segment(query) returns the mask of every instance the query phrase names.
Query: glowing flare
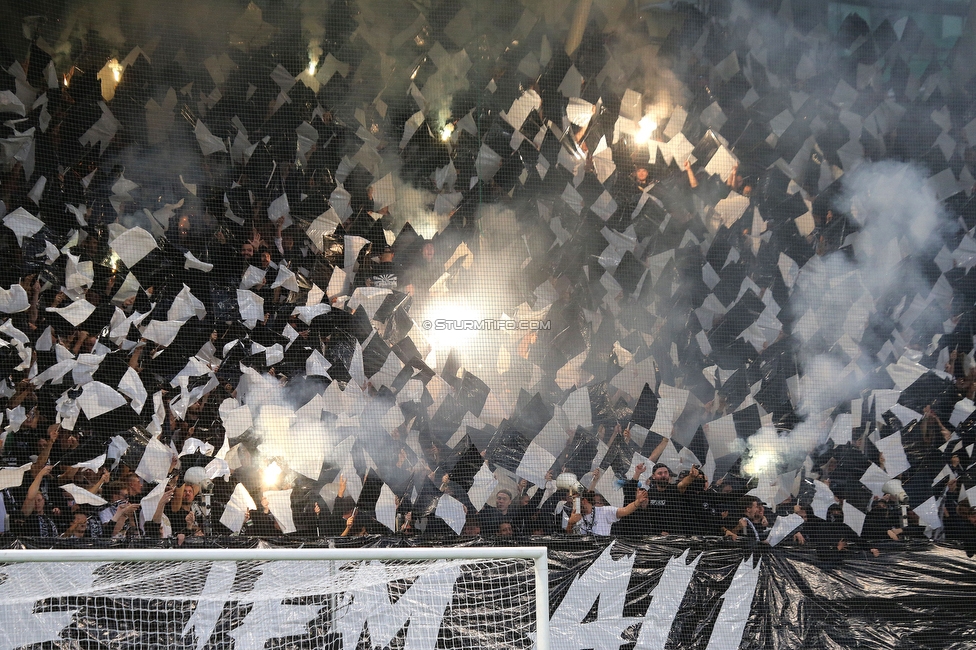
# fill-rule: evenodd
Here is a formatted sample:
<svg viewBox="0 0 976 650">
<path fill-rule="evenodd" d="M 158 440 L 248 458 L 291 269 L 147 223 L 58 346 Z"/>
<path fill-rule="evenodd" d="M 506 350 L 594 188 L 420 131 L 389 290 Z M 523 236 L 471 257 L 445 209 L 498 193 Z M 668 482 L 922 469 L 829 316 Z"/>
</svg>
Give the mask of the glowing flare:
<svg viewBox="0 0 976 650">
<path fill-rule="evenodd" d="M 276 484 L 282 472 L 282 470 L 276 462 L 272 461 L 265 469 L 263 473 L 263 483 L 265 487 L 271 487 Z"/>
<path fill-rule="evenodd" d="M 650 115 L 646 115 L 638 122 L 639 128 L 634 140 L 639 144 L 644 144 L 650 141 L 654 131 L 657 129 L 657 123 Z"/>
<path fill-rule="evenodd" d="M 777 455 L 773 452 L 765 451 L 761 451 L 754 454 L 746 463 L 743 469 L 748 475 L 755 476 L 775 472 L 778 461 Z"/>
<path fill-rule="evenodd" d="M 449 141 L 454 131 L 454 124 L 448 123 L 441 129 L 440 136 L 443 142 Z"/>
<path fill-rule="evenodd" d="M 108 66 L 111 70 L 116 83 L 120 82 L 121 78 L 122 71 L 122 67 L 116 59 L 112 59 L 108 62 Z"/>
<path fill-rule="evenodd" d="M 114 98 L 116 87 L 120 84 L 123 68 L 115 58 L 108 61 L 98 73 L 97 77 L 101 83 L 101 93 L 104 100 L 110 101 Z"/>
<path fill-rule="evenodd" d="M 469 307 L 453 304 L 434 305 L 428 312 L 424 325 L 428 341 L 435 350 L 447 351 L 451 349 L 461 350 L 477 336 L 478 328 L 482 318 L 481 314 Z"/>
</svg>

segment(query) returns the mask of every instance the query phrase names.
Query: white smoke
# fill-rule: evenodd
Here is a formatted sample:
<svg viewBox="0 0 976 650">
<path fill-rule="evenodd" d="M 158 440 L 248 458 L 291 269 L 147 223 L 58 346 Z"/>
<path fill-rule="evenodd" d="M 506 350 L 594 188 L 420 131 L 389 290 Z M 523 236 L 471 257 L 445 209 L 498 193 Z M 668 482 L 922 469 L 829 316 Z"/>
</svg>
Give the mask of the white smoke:
<svg viewBox="0 0 976 650">
<path fill-rule="evenodd" d="M 321 42 L 325 34 L 325 29 L 322 23 L 322 18 L 321 14 L 323 6 L 321 3 L 310 0 L 304 0 L 300 6 L 302 17 L 301 23 L 303 38 L 308 41 L 307 51 L 309 62 L 309 71 L 313 76 L 323 53 Z"/>
<path fill-rule="evenodd" d="M 291 381 L 286 387 L 271 377 L 247 370 L 239 388 L 240 402 L 250 410 L 253 423 L 252 431 L 258 441 L 259 465 L 263 467 L 275 462 L 285 470 L 289 478 L 301 475 L 317 481 L 323 468 L 335 468 L 349 477 L 364 471 L 366 467 L 374 467 L 382 474 L 392 460 L 382 454 L 396 448 L 390 433 L 403 422 L 403 415 L 390 401 L 373 397 L 351 382 L 343 389 L 334 381 L 325 391 L 310 385 L 306 391 Z M 362 455 L 363 448 L 372 456 L 368 458 Z M 358 456 L 353 453 L 356 446 L 361 450 Z"/>
<path fill-rule="evenodd" d="M 915 295 L 927 300 L 930 286 L 912 261 L 913 257 L 925 255 L 941 244 L 940 232 L 947 222 L 944 211 L 919 169 L 901 162 L 866 163 L 844 177 L 846 191 L 834 207 L 834 215 L 846 211 L 861 230 L 852 237 L 853 256 L 839 250 L 824 257 L 814 257 L 801 269 L 790 304 L 796 317 L 794 335 L 800 343 L 798 353 L 802 369 L 798 395 L 794 396 L 797 411 L 805 420 L 789 433 L 765 429 L 750 437 L 743 467 L 749 473 L 770 478 L 784 467 L 796 467 L 818 446 L 825 442 L 831 428 L 830 413 L 869 387 L 870 370 L 881 370 L 887 362 L 869 356 L 859 347 L 872 314 L 879 311 L 897 317 L 889 304 L 893 297 L 902 296 L 901 306 L 911 302 Z M 932 302 L 930 309 L 946 307 Z"/>
</svg>

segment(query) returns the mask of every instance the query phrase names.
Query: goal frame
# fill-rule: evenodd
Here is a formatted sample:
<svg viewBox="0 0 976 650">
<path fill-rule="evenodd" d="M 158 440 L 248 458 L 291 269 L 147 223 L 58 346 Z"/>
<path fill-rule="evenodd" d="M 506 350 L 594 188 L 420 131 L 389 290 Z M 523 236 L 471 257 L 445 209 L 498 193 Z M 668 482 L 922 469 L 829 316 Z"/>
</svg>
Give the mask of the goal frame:
<svg viewBox="0 0 976 650">
<path fill-rule="evenodd" d="M 290 561 L 441 560 L 489 560 L 524 559 L 533 561 L 535 586 L 536 648 L 540 650 L 550 650 L 548 574 L 548 549 L 544 546 L 525 547 L 463 547 L 347 548 L 253 549 L 24 549 L 0 550 L 0 564 L 27 563 L 89 562 L 132 563 L 200 561 L 220 562 L 227 561 Z"/>
</svg>

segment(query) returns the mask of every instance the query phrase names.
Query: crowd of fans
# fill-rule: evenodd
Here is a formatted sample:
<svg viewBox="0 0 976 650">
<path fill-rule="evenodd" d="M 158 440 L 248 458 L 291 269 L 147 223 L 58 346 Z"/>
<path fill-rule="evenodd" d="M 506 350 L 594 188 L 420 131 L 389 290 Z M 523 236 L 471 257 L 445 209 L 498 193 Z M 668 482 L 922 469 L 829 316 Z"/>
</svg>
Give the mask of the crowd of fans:
<svg viewBox="0 0 976 650">
<path fill-rule="evenodd" d="M 320 494 L 308 493 L 294 501 L 294 537 L 305 538 L 392 535 L 431 540 L 482 537 L 504 543 L 510 539 L 559 535 L 610 536 L 627 539 L 664 536 L 712 537 L 747 545 L 765 543 L 777 518 L 795 514 L 803 520 L 790 528 L 784 544 L 812 547 L 828 565 L 850 556 L 878 555 L 898 549 L 901 541 L 931 537 L 906 503 L 904 510 L 896 493 L 875 498 L 858 534 L 844 523 L 842 502 L 829 504 L 824 517 L 815 515 L 808 489 L 771 509 L 756 496 L 747 493 L 751 482 L 731 472 L 711 485 L 697 465 L 675 476 L 666 464 L 656 462 L 650 469 L 642 462 L 622 485 L 626 506 L 610 506 L 599 490 L 601 472 L 598 467 L 582 478 L 588 486 L 557 487 L 550 472 L 544 485 L 534 486 L 522 478 L 515 489 L 498 489 L 493 498 L 494 503 L 477 510 L 462 487 L 444 473 L 436 491 L 462 501 L 466 515 L 459 536 L 445 522 L 430 518 L 418 529 L 410 501 L 398 502 L 395 530 L 378 523 L 365 490 L 358 502 L 346 494 L 346 478 L 338 476 L 338 492 L 331 504 Z M 183 480 L 179 457 L 174 455 L 170 482 L 151 512 L 139 504 L 149 491 L 144 481 L 129 467 L 121 463 L 115 471 L 61 466 L 66 453 L 77 446 L 76 435 L 53 424 L 37 440 L 37 456 L 22 486 L 3 490 L 4 534 L 11 538 L 62 538 L 82 540 L 167 540 L 182 547 L 189 538 L 229 534 L 259 537 L 284 537 L 280 523 L 270 511 L 267 499 L 246 514 L 244 527 L 233 533 L 216 523 L 234 483 L 190 483 Z M 947 498 L 942 507 L 944 526 L 937 538 L 961 545 L 968 555 L 976 554 L 976 509 L 959 500 L 959 483 L 954 479 L 947 484 Z M 255 494 L 261 494 L 260 473 L 245 465 L 232 475 Z M 106 500 L 100 507 L 81 503 L 69 492 L 58 487 L 70 483 Z M 828 484 L 842 450 L 836 450 L 817 473 Z M 436 495 L 427 512 L 436 510 Z"/>
<path fill-rule="evenodd" d="M 656 157 L 646 165 L 630 145 L 613 139 L 616 108 L 582 126 L 553 113 L 553 79 L 539 78 L 538 123 L 559 122 L 585 159 L 577 168 L 555 169 L 558 145 L 550 174 L 519 180 L 526 152 L 512 148 L 493 178 L 482 178 L 480 136 L 460 129 L 449 147 L 423 131 L 401 144 L 402 179 L 439 192 L 435 171 L 451 167 L 458 179 L 471 179 L 438 236 L 425 239 L 407 224 L 390 237 L 396 216 L 375 199 L 374 176 L 348 157 L 371 138 L 332 111 L 355 89 L 338 76 L 318 94 L 300 83 L 279 103 L 280 84 L 266 73 L 289 42 L 286 37 L 248 53 L 206 116 L 211 131 L 232 137 L 236 118 L 260 144 L 243 165 L 203 170 L 205 180 L 179 203 L 152 212 L 127 193 L 124 168 L 104 163 L 147 136 L 130 113 L 163 86 L 182 87 L 193 76 L 174 65 L 163 70 L 137 55 L 110 103 L 126 134 L 101 154 L 78 139 L 95 121 L 102 88 L 94 73 L 81 72 L 104 53 L 94 45 L 79 55 L 71 80 L 48 85 L 49 54 L 34 39 L 27 60 L 3 62 L 10 94 L 46 91 L 47 102 L 25 107 L 12 130 L 34 127 L 31 159 L 11 157 L 0 181 L 3 209 L 9 218 L 22 209 L 41 226 L 25 234 L 13 219 L 0 229 L 0 285 L 10 312 L 3 314 L 0 399 L 6 418 L 1 451 L 6 468 L 30 467 L 2 493 L 0 534 L 9 538 L 166 539 L 183 546 L 196 537 L 227 535 L 279 536 L 292 527 L 274 514 L 267 498 L 257 439 L 239 439 L 234 466 L 211 481 L 188 480 L 188 468 L 207 466 L 226 440 L 221 404 L 235 399 L 242 374 L 255 372 L 287 385 L 357 382 L 356 350 L 375 329 L 419 376 L 433 375 L 418 351 L 403 344 L 406 315 L 434 292 L 464 281 L 462 265 L 445 266 L 460 250 L 477 259 L 480 255 L 479 205 L 561 193 L 559 178 L 574 178 L 589 203 L 605 187 L 597 143 L 613 140 L 612 214 L 594 226 L 581 217 L 574 239 L 586 240 L 605 227 L 651 241 L 635 263 L 637 276 L 613 275 L 617 290 L 637 284 L 653 255 L 683 248 L 679 262 L 654 289 L 659 319 L 653 330 L 657 377 L 703 393 L 701 423 L 742 410 L 747 391 L 702 383 L 702 369 L 711 364 L 728 369 L 741 356 L 752 373 L 795 344 L 786 333 L 745 355 L 738 347 L 745 324 L 709 356 L 694 334 L 723 327 L 721 318 L 693 333 L 688 319 L 667 316 L 702 304 L 702 254 L 687 255 L 686 241 L 711 242 L 716 272 L 742 271 L 731 293 L 753 280 L 760 312 L 771 295 L 785 307 L 790 294 L 774 272 L 785 249 L 803 263 L 844 249 L 859 225 L 829 203 L 838 188 L 815 174 L 792 180 L 756 150 L 730 147 L 742 160 L 727 174 L 708 173 L 703 162 Z M 318 481 L 290 475 L 294 537 L 327 537 L 392 534 L 434 539 L 476 536 L 499 538 L 546 535 L 713 536 L 739 543 L 763 543 L 778 517 L 800 516 L 785 543 L 814 546 L 831 562 L 854 552 L 876 554 L 907 538 L 927 536 L 957 541 L 976 554 L 976 510 L 964 495 L 973 437 L 967 426 L 944 425 L 945 407 L 974 396 L 976 364 L 972 364 L 972 302 L 959 298 L 951 313 L 956 330 L 922 360 L 940 382 L 912 422 L 884 421 L 883 434 L 900 430 L 911 470 L 903 475 L 905 494 L 868 495 L 861 533 L 844 524 L 843 500 L 862 502 L 856 484 L 869 465 L 886 466 L 869 437 L 877 423 L 855 423 L 853 442 L 821 445 L 787 497 L 768 505 L 749 493 L 756 485 L 737 463 L 709 481 L 698 463 L 677 472 L 660 460 L 670 441 L 660 435 L 641 445 L 631 441 L 630 419 L 607 411 L 592 423 L 614 434 L 605 441 L 628 466 L 625 480 L 608 477 L 604 454 L 567 487 L 550 474 L 544 484 L 530 485 L 483 448 L 477 460 L 515 475 L 518 487 L 496 490 L 485 506 L 470 499 L 473 472 L 455 471 L 446 441 L 421 436 L 425 458 L 409 460 L 425 479 L 398 493 L 394 526 L 375 514 L 383 480 L 357 475 L 362 491 L 353 499 L 338 467 Z M 741 25 L 685 8 L 685 26 L 668 45 L 693 96 L 687 106 L 700 112 L 726 98 L 709 85 L 716 62 L 695 45 L 705 26 L 733 42 Z M 566 301 L 595 282 L 565 268 L 571 258 L 603 250 L 587 241 L 556 256 L 534 219 L 524 219 L 526 248 L 546 262 L 526 258 L 524 269 L 561 287 Z M 479 111 L 473 126 L 483 140 L 512 139 L 498 115 L 522 89 L 510 76 L 466 99 Z M 107 411 L 90 415 L 75 404 L 83 387 L 93 381 L 120 389 L 133 371 L 144 386 L 143 403 Z M 153 488 L 140 474 L 138 453 L 152 436 L 175 451 L 164 491 L 149 509 L 141 504 Z M 112 241 L 136 226 L 155 233 L 153 250 L 127 268 L 121 263 Z M 513 363 L 534 364 L 553 376 L 559 369 L 534 333 L 514 345 Z M 238 484 L 258 501 L 238 531 L 218 523 Z M 800 233 L 790 217 L 778 222 L 773 207 L 802 201 L 806 199 L 814 227 Z M 785 430 L 799 419 L 787 398 L 754 396 Z M 349 38 L 352 11 L 335 2 L 329 39 Z M 366 315 L 356 291 L 385 289 L 385 315 Z M 434 513 L 445 494 L 463 504 L 463 528 Z M 913 509 L 937 494 L 941 530 L 923 524 Z M 838 497 L 819 517 L 812 503 L 815 477 Z M 326 234 L 311 226 L 342 201 L 347 215 Z M 146 333 L 149 322 L 180 320 L 179 332 L 167 340 Z M 728 222 L 716 207 L 728 198 L 743 197 L 750 207 Z M 296 159 L 294 132 L 304 124 L 315 131 L 314 143 Z M 374 399 L 393 399 L 404 385 L 361 387 Z M 131 451 L 92 464 L 123 433 Z M 698 154 L 724 147 L 714 132 L 702 127 Z M 391 106 L 389 122 L 402 131 L 411 112 L 407 104 Z M 577 63 L 589 75 L 598 46 L 586 40 Z M 623 505 L 608 505 L 600 482 L 619 482 Z M 328 361 L 329 371 L 311 380 L 308 365 L 313 352 Z M 413 451 L 398 437 L 389 441 L 402 464 Z M 905 136 L 892 131 L 878 139 L 900 152 Z M 839 38 L 870 39 L 855 20 Z M 622 363 L 626 350 L 618 344 L 602 362 Z M 256 316 L 241 301 L 240 290 L 258 298 Z M 929 93 L 918 109 L 942 109 Z M 92 309 L 79 316 L 66 308 L 83 303 Z M 646 448 L 650 465 L 629 460 Z M 761 207 L 769 223 L 754 220 L 752 209 Z M 541 151 L 553 135 L 538 129 Z M 638 298 L 612 298 L 622 310 Z"/>
</svg>

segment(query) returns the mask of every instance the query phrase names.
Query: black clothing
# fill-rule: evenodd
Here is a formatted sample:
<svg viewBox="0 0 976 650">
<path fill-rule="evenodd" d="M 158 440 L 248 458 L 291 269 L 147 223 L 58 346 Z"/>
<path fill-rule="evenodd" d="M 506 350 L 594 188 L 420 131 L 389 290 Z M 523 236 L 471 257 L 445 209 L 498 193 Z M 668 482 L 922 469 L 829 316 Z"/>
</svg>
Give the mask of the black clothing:
<svg viewBox="0 0 976 650">
<path fill-rule="evenodd" d="M 885 540 L 889 539 L 887 531 L 893 528 L 901 528 L 900 510 L 897 505 L 881 505 L 875 504 L 871 511 L 867 513 L 862 529 L 861 538 L 867 541 L 872 541 Z"/>
<path fill-rule="evenodd" d="M 258 510 L 256 511 L 250 511 L 250 516 L 249 520 L 244 526 L 241 531 L 243 535 L 263 537 L 269 537 L 282 535 L 281 531 L 275 527 L 275 523 L 273 517 L 269 514 Z"/>
<path fill-rule="evenodd" d="M 395 290 L 398 288 L 398 277 L 393 262 L 376 262 L 371 265 L 370 273 L 370 281 L 372 286 L 378 288 L 385 288 Z"/>
<path fill-rule="evenodd" d="M 681 505 L 682 497 L 675 485 L 669 483 L 664 491 L 658 489 L 654 485 L 648 492 L 647 508 L 639 508 L 638 512 L 643 511 L 641 518 L 641 527 L 644 535 L 659 535 L 663 533 L 674 533 L 682 531 L 682 523 L 680 519 L 682 509 Z"/>
<path fill-rule="evenodd" d="M 976 527 L 965 518 L 958 515 L 956 508 L 956 503 L 949 503 L 945 504 L 949 514 L 945 517 L 944 524 L 945 537 L 947 541 L 952 541 L 961 543 L 963 549 L 969 558 L 976 555 Z"/>
<path fill-rule="evenodd" d="M 757 543 L 765 539 L 768 534 L 768 527 L 760 523 L 754 522 L 746 517 L 744 517 L 739 520 L 745 523 L 744 530 L 740 532 L 740 539 L 744 539 L 751 543 Z"/>
<path fill-rule="evenodd" d="M 500 525 L 505 522 L 511 523 L 514 529 L 516 526 L 514 515 L 514 505 L 510 505 L 507 511 L 503 514 L 498 508 L 491 506 L 486 506 L 479 512 L 479 516 L 481 532 L 482 536 L 494 536 L 497 532 Z"/>
<path fill-rule="evenodd" d="M 709 494 L 698 491 L 693 487 L 686 490 L 679 500 L 679 513 L 678 520 L 681 527 L 678 532 L 689 535 L 704 536 L 721 535 L 720 517 L 713 505 L 709 500 Z"/>
<path fill-rule="evenodd" d="M 28 537 L 58 537 L 59 533 L 58 529 L 53 519 L 49 516 L 36 513 L 14 520 L 13 528 L 16 535 Z"/>
<path fill-rule="evenodd" d="M 312 506 L 297 517 L 295 522 L 298 534 L 302 536 L 317 537 L 339 537 L 345 528 L 346 522 L 337 512 L 330 512 L 328 508 L 324 503 L 320 503 L 320 512 L 316 515 Z"/>
<path fill-rule="evenodd" d="M 647 513 L 646 514 L 646 506 L 637 509 L 632 515 L 619 520 L 612 525 L 611 530 L 611 534 L 616 537 L 638 537 L 645 534 Z M 636 500 L 636 494 L 638 487 L 638 482 L 632 479 L 628 479 L 623 483 L 622 487 L 624 494 L 624 504 L 625 506 Z"/>
</svg>

